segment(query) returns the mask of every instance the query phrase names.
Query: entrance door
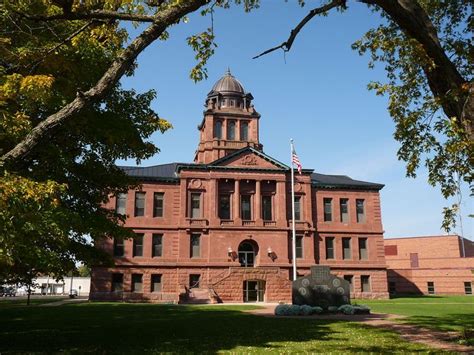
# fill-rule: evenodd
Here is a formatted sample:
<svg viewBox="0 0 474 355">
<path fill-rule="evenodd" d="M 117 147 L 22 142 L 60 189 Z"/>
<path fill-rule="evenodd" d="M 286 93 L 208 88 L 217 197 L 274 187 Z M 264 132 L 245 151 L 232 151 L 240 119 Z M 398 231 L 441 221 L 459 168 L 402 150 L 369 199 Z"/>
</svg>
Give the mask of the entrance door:
<svg viewBox="0 0 474 355">
<path fill-rule="evenodd" d="M 243 288 L 243 296 L 244 302 L 264 302 L 265 285 L 265 281 L 244 281 Z"/>
</svg>

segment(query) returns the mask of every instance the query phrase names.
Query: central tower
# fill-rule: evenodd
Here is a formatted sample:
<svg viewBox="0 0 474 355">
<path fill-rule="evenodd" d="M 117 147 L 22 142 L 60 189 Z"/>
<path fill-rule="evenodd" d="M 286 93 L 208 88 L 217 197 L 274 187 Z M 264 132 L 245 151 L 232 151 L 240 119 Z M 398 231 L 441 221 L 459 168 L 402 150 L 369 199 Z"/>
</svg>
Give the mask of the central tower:
<svg viewBox="0 0 474 355">
<path fill-rule="evenodd" d="M 225 156 L 236 150 L 249 146 L 261 151 L 263 147 L 259 141 L 259 121 L 260 115 L 256 112 L 252 103 L 253 97 L 250 93 L 245 91 L 242 85 L 231 73 L 229 68 L 224 76 L 219 79 L 208 94 L 205 104 L 206 109 L 203 120 L 198 127 L 200 131 L 200 139 L 194 162 L 202 164 L 207 164 Z"/>
</svg>

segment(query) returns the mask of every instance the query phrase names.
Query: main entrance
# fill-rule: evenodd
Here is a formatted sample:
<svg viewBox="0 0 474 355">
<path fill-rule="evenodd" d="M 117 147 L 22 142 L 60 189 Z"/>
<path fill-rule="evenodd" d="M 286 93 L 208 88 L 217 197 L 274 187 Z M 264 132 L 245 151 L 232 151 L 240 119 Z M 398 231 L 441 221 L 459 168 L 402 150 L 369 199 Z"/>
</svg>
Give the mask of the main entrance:
<svg viewBox="0 0 474 355">
<path fill-rule="evenodd" d="M 238 252 L 240 265 L 243 267 L 253 267 L 255 263 L 255 258 L 256 252 L 254 247 L 251 242 L 244 241 L 239 245 Z"/>
<path fill-rule="evenodd" d="M 244 302 L 264 302 L 265 286 L 265 281 L 259 280 L 253 280 L 251 281 L 244 281 L 243 288 L 243 298 Z"/>
</svg>

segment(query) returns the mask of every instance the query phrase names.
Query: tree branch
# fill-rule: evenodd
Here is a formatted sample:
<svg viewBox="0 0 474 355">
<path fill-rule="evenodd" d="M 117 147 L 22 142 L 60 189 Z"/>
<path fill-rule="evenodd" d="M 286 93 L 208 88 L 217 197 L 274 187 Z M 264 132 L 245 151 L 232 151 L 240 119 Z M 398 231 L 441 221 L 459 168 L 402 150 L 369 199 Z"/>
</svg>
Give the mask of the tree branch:
<svg viewBox="0 0 474 355">
<path fill-rule="evenodd" d="M 139 54 L 162 34 L 168 26 L 173 24 L 185 15 L 196 10 L 207 3 L 209 0 L 187 0 L 177 5 L 162 11 L 155 17 L 154 22 L 130 43 L 128 47 L 123 50 L 122 54 L 113 61 L 109 68 L 92 88 L 83 93 L 79 93 L 74 100 L 55 113 L 51 115 L 34 127 L 26 137 L 12 149 L 0 157 L 0 168 L 6 165 L 13 166 L 17 163 L 20 163 L 40 142 L 52 134 L 55 128 L 64 124 L 68 121 L 75 117 L 88 105 L 104 97 L 114 86 L 133 63 Z"/>
<path fill-rule="evenodd" d="M 58 20 L 121 20 L 126 21 L 149 22 L 154 22 L 157 16 L 149 15 L 145 15 L 131 14 L 107 10 L 94 10 L 90 11 L 70 12 L 65 12 L 60 14 L 52 15 L 36 15 L 28 14 L 21 12 L 16 13 L 21 16 L 30 20 L 37 21 L 42 21 L 46 22 Z"/>
<path fill-rule="evenodd" d="M 279 45 L 269 49 L 252 58 L 255 59 L 279 49 L 281 49 L 285 52 L 288 52 L 291 48 L 294 41 L 301 30 L 311 19 L 317 15 L 324 13 L 336 7 L 346 7 L 346 0 L 333 0 L 328 4 L 311 10 L 290 33 L 290 35 L 287 40 Z"/>
</svg>

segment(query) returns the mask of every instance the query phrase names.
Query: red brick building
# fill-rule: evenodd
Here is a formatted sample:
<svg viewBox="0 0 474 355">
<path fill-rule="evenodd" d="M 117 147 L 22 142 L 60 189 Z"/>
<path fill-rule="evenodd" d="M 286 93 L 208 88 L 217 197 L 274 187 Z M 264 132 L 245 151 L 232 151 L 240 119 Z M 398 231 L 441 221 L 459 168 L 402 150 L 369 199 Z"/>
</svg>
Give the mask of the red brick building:
<svg viewBox="0 0 474 355">
<path fill-rule="evenodd" d="M 229 72 L 216 83 L 207 97 L 204 117 L 199 126 L 200 139 L 193 163 L 173 163 L 148 167 L 123 167 L 126 173 L 141 181 L 141 189 L 110 198 L 108 207 L 128 216 L 126 224 L 137 233 L 136 239 L 123 241 L 112 238 L 100 246 L 115 256 L 115 268 L 93 268 L 90 299 L 170 301 L 191 301 L 201 299 L 228 302 L 263 301 L 272 302 L 282 301 L 291 302 L 291 200 L 290 167 L 264 153 L 260 138 L 259 123 L 260 117 L 252 103 L 253 98 Z M 304 168 L 301 174 L 296 174 L 295 193 L 297 246 L 296 255 L 299 275 L 307 274 L 311 265 L 322 264 L 331 266 L 332 272 L 351 281 L 355 297 L 388 297 L 379 191 L 384 185 L 354 180 L 346 176 L 324 175 Z"/>
<path fill-rule="evenodd" d="M 433 294 L 455 295 L 472 294 L 472 289 L 474 278 L 474 242 L 456 235 L 438 236 L 416 237 L 385 239 L 385 254 L 388 267 L 388 278 L 390 293 L 394 294 L 398 293 Z"/>
</svg>

